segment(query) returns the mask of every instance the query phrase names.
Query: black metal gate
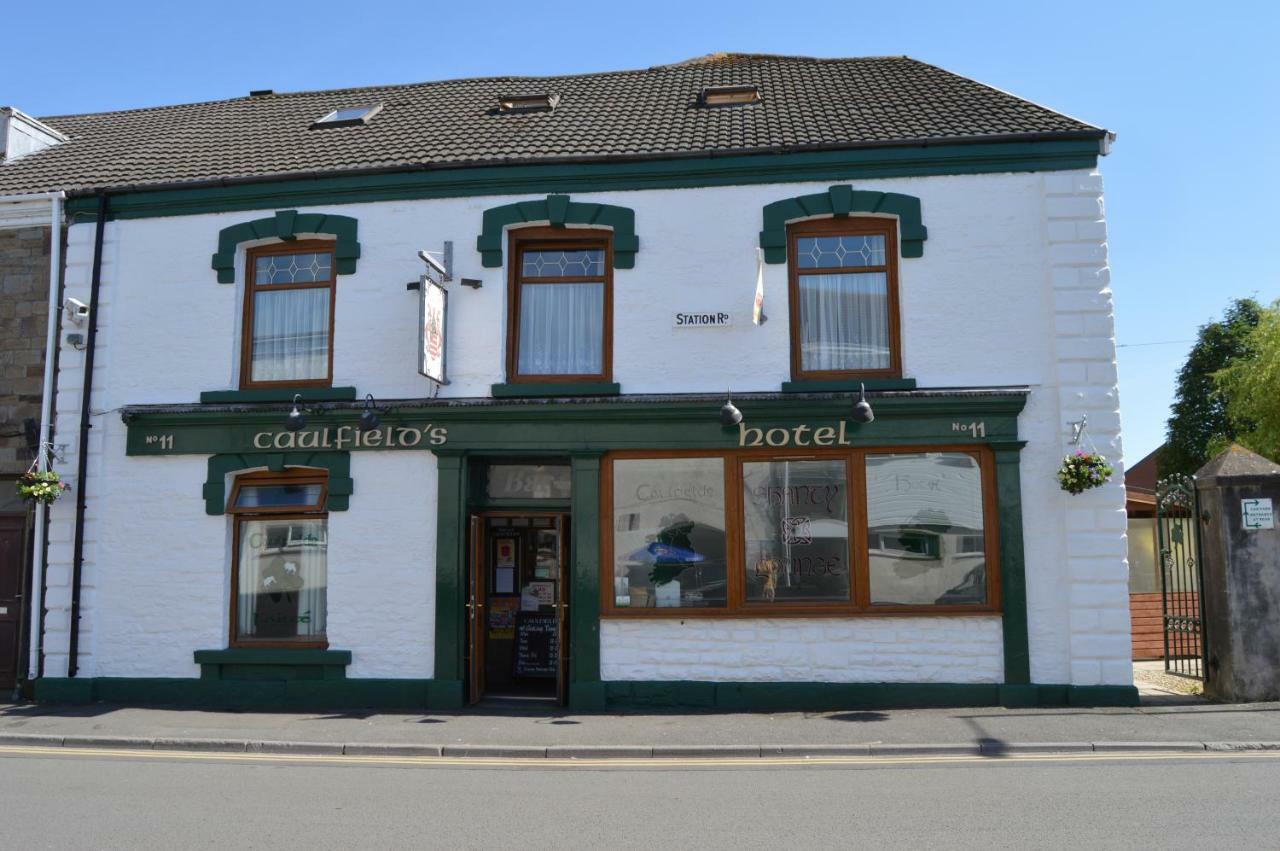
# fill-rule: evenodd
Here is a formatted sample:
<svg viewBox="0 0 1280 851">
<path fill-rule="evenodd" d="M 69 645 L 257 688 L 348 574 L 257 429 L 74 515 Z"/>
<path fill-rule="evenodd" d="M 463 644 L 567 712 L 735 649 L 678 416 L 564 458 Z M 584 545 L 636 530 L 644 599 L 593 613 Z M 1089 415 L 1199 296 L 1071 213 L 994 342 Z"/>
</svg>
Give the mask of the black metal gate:
<svg viewBox="0 0 1280 851">
<path fill-rule="evenodd" d="M 1202 577 L 1197 493 L 1192 479 L 1185 476 L 1170 476 L 1157 484 L 1157 523 L 1161 582 L 1165 670 L 1170 673 L 1204 680 L 1207 669 L 1203 625 Z"/>
</svg>

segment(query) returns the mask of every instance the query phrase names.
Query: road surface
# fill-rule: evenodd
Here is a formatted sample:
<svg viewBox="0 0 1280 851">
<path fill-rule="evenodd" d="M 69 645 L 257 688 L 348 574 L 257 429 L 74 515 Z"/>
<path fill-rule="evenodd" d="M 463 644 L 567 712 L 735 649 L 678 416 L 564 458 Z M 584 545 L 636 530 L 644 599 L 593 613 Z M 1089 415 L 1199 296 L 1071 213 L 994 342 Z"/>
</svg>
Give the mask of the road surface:
<svg viewBox="0 0 1280 851">
<path fill-rule="evenodd" d="M 936 757 L 770 761 L 619 761 L 592 765 L 467 759 L 323 757 L 0 748 L 0 801 L 4 801 L 3 847 L 69 849 L 269 848 L 273 849 L 428 848 L 562 849 L 567 848 L 641 848 L 653 851 L 682 848 L 1048 848 L 1275 847 L 1280 841 L 1280 753 L 1181 755 L 1091 754 L 1010 758 Z"/>
</svg>

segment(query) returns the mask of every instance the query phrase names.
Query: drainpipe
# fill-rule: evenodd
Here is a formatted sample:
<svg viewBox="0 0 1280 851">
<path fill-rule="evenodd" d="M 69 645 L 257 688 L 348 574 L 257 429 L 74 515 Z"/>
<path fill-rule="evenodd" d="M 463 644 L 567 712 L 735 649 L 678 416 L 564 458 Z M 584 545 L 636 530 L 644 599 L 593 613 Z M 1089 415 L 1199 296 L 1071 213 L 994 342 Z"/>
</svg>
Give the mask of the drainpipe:
<svg viewBox="0 0 1280 851">
<path fill-rule="evenodd" d="M 97 329 L 103 246 L 109 195 L 99 192 L 91 283 L 87 338 L 86 336 L 76 481 L 76 502 L 67 676 L 72 679 L 78 672 L 79 628 L 83 557 L 89 431 L 91 427 L 90 410 Z"/>
<path fill-rule="evenodd" d="M 52 440 L 52 417 L 59 332 L 60 287 L 62 260 L 62 226 L 64 191 L 47 193 L 0 196 L 0 203 L 24 203 L 43 200 L 50 202 L 50 255 L 48 309 L 37 458 L 37 469 L 42 472 L 48 471 L 49 457 L 44 448 Z M 34 662 L 38 677 L 43 674 L 44 602 L 43 592 L 45 575 L 47 540 L 47 506 L 37 501 L 34 513 L 34 536 L 30 578 L 27 595 L 39 595 L 37 601 L 26 601 L 30 622 L 23 627 L 27 649 L 26 673 L 28 678 Z"/>
</svg>

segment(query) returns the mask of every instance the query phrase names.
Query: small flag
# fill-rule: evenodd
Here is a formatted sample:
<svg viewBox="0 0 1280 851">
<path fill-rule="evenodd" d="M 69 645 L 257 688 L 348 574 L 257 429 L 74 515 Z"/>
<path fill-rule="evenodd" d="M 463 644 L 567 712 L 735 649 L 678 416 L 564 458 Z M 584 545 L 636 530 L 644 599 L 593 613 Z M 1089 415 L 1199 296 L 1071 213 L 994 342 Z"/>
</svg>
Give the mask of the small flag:
<svg viewBox="0 0 1280 851">
<path fill-rule="evenodd" d="M 753 324 L 762 326 L 767 320 L 767 316 L 763 313 L 764 297 L 764 252 L 762 248 L 757 248 L 757 275 L 753 309 Z"/>
</svg>

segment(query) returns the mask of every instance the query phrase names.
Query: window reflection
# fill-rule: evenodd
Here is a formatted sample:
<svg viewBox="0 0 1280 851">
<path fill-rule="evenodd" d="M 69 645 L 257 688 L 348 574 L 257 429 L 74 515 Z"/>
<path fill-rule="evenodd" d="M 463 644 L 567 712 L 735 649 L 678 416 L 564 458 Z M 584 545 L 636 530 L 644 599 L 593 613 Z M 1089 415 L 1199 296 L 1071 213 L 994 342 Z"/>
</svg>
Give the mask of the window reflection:
<svg viewBox="0 0 1280 851">
<path fill-rule="evenodd" d="M 614 464 L 613 501 L 613 577 L 615 606 L 629 608 L 722 607 L 726 605 L 724 460 L 717 458 L 618 459 Z"/>
<path fill-rule="evenodd" d="M 871 603 L 886 605 L 979 605 L 987 602 L 986 587 L 987 582 L 981 471 L 977 459 L 965 453 L 920 453 L 866 456 L 866 475 Z"/>
</svg>

